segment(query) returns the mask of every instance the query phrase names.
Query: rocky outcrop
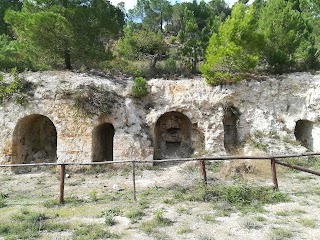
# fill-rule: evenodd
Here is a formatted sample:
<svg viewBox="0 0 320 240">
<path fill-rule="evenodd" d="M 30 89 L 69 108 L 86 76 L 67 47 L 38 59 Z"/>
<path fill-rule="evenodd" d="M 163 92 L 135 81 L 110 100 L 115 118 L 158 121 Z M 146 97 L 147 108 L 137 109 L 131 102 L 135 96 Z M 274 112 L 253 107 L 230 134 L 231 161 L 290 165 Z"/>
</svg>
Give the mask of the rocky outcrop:
<svg viewBox="0 0 320 240">
<path fill-rule="evenodd" d="M 233 84 L 213 87 L 207 85 L 202 78 L 171 80 L 153 79 L 148 82 L 149 93 L 146 97 L 139 99 L 131 97 L 132 79 L 114 79 L 98 76 L 68 72 L 45 72 L 43 73 L 27 73 L 23 75 L 29 86 L 27 101 L 23 106 L 8 101 L 0 106 L 0 149 L 0 162 L 5 163 L 16 163 L 39 162 L 42 155 L 44 161 L 73 162 L 90 162 L 95 161 L 133 159 L 137 160 L 227 154 L 244 149 L 244 154 L 250 154 L 252 147 L 268 153 L 289 153 L 309 150 L 320 151 L 320 74 L 298 73 L 280 76 L 273 76 L 258 80 L 252 79 Z M 104 134 L 113 136 L 104 138 Z"/>
</svg>

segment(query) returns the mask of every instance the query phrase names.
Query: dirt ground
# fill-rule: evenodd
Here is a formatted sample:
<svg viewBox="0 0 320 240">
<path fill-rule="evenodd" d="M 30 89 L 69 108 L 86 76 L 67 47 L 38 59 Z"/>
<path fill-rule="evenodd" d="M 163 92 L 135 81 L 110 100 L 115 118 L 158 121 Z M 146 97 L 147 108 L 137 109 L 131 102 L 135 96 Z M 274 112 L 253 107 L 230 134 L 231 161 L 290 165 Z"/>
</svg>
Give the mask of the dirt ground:
<svg viewBox="0 0 320 240">
<path fill-rule="evenodd" d="M 136 176 L 137 202 L 133 200 L 133 184 L 130 166 L 122 166 L 115 169 L 102 170 L 97 168 L 86 171 L 80 171 L 76 172 L 67 170 L 67 177 L 65 183 L 65 194 L 66 202 L 63 206 L 56 203 L 59 196 L 59 169 L 39 170 L 24 174 L 2 173 L 0 177 L 0 193 L 3 197 L 4 204 L 0 209 L 0 226 L 6 223 L 15 224 L 14 218 L 19 212 L 28 210 L 43 213 L 48 217 L 45 221 L 68 226 L 67 228 L 59 227 L 53 227 L 49 230 L 40 228 L 36 237 L 23 237 L 27 239 L 94 239 L 88 235 L 74 235 L 75 229 L 84 225 L 100 226 L 113 234 L 110 238 L 125 239 L 194 239 L 205 240 L 214 239 L 218 240 L 245 239 L 319 239 L 320 233 L 320 178 L 306 173 L 287 171 L 281 171 L 278 177 L 280 192 L 289 195 L 290 201 L 265 205 L 259 210 L 242 211 L 234 209 L 224 202 L 215 203 L 195 200 L 186 200 L 183 195 L 185 189 L 194 189 L 199 183 L 200 175 L 197 163 L 183 163 L 179 165 L 163 167 L 142 167 L 137 169 Z M 223 179 L 216 165 L 210 165 L 208 169 L 208 185 L 221 182 L 233 184 L 243 180 L 239 178 Z M 258 186 L 271 186 L 271 175 L 255 173 L 245 176 L 246 182 Z M 0 231 L 0 239 L 13 239 L 20 238 L 6 235 L 6 231 Z M 112 212 L 112 224 L 106 224 L 106 216 Z M 165 219 L 163 223 L 159 222 L 155 224 L 155 219 Z M 105 239 L 108 237 L 94 237 L 98 239 Z"/>
</svg>

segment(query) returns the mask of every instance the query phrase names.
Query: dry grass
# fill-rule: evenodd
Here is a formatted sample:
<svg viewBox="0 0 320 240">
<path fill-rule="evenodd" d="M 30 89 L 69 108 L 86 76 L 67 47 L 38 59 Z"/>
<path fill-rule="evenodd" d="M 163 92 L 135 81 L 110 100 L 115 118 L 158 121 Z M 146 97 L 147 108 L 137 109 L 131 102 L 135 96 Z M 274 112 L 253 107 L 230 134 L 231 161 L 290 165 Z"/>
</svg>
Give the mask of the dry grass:
<svg viewBox="0 0 320 240">
<path fill-rule="evenodd" d="M 220 171 L 220 177 L 224 179 L 229 178 L 251 178 L 270 179 L 271 177 L 271 164 L 269 159 L 264 159 L 266 160 L 234 160 L 224 164 Z M 280 166 L 277 165 L 277 174 L 279 175 L 283 175 L 287 171 L 284 167 Z"/>
</svg>

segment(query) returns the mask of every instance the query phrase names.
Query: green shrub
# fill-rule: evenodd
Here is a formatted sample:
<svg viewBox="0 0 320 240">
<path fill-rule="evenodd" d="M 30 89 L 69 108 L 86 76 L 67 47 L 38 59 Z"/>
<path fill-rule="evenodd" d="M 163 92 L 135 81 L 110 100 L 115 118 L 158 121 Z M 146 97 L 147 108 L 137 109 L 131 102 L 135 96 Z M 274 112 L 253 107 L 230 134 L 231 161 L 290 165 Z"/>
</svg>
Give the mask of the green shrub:
<svg viewBox="0 0 320 240">
<path fill-rule="evenodd" d="M 147 87 L 147 83 L 145 79 L 141 77 L 138 77 L 134 79 L 134 84 L 132 90 L 132 95 L 135 97 L 142 97 L 147 95 L 148 93 Z"/>
<path fill-rule="evenodd" d="M 6 207 L 6 205 L 5 200 L 0 198 L 0 208 L 2 208 Z"/>
<path fill-rule="evenodd" d="M 4 102 L 12 100 L 16 103 L 22 105 L 26 102 L 25 101 L 26 95 L 23 93 L 26 89 L 26 85 L 23 78 L 19 76 L 16 68 L 11 69 L 11 76 L 13 79 L 9 84 L 4 82 L 3 80 L 3 76 L 1 73 L 0 78 L 0 103 L 4 103 Z"/>
<path fill-rule="evenodd" d="M 109 209 L 104 211 L 103 214 L 105 217 L 105 224 L 108 226 L 112 226 L 116 224 L 117 223 L 115 219 L 113 218 L 116 216 L 122 215 L 121 214 L 121 212 L 119 208 L 112 208 L 114 209 Z"/>
<path fill-rule="evenodd" d="M 181 188 L 176 189 L 174 196 L 176 199 L 194 201 L 201 201 L 217 203 L 225 203 L 231 207 L 245 212 L 249 211 L 253 211 L 262 210 L 263 204 L 269 204 L 289 201 L 290 199 L 288 195 L 278 191 L 273 191 L 272 188 L 256 186 L 245 183 L 241 183 L 232 185 L 228 185 L 220 183 L 210 186 L 203 186 L 203 184 L 199 184 L 195 189 L 189 189 Z"/>
<path fill-rule="evenodd" d="M 172 221 L 164 216 L 164 210 L 162 209 L 158 209 L 154 211 L 154 217 L 152 220 L 143 222 L 141 224 L 141 230 L 145 232 L 150 234 L 150 233 L 154 232 L 157 227 L 163 227 L 172 225 Z"/>
<path fill-rule="evenodd" d="M 129 210 L 125 213 L 125 216 L 129 218 L 130 219 L 132 223 L 134 223 L 141 219 L 141 217 L 145 215 L 143 211 L 139 208 L 133 208 Z"/>
<path fill-rule="evenodd" d="M 40 231 L 45 230 L 47 226 L 45 221 L 49 218 L 45 214 L 37 212 L 30 211 L 26 209 L 22 209 L 21 211 L 11 216 L 11 222 L 5 222 L 1 223 L 0 228 L 0 235 L 8 239 L 36 239 L 39 235 Z"/>
<path fill-rule="evenodd" d="M 169 73 L 171 75 L 177 72 L 177 68 L 176 61 L 172 58 L 168 58 L 167 60 L 166 58 L 165 65 L 165 72 Z"/>
<path fill-rule="evenodd" d="M 175 36 L 170 36 L 169 41 L 170 44 L 174 44 L 177 40 L 177 37 Z"/>
</svg>

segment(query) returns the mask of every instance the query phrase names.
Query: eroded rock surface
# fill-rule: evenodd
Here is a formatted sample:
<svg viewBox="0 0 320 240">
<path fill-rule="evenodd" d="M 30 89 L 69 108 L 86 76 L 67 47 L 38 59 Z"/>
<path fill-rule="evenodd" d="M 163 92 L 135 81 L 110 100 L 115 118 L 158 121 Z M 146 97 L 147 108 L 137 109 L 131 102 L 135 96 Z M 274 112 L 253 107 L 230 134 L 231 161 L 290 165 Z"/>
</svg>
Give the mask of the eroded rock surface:
<svg viewBox="0 0 320 240">
<path fill-rule="evenodd" d="M 1 163 L 26 163 L 34 161 L 41 162 L 40 155 L 47 161 L 70 162 L 86 162 L 112 160 L 137 159 L 135 160 L 218 155 L 242 151 L 244 155 L 248 146 L 259 149 L 267 153 L 283 153 L 302 152 L 307 150 L 320 151 L 320 74 L 298 73 L 255 80 L 253 79 L 230 85 L 212 87 L 207 85 L 203 78 L 172 80 L 153 79 L 148 81 L 149 95 L 140 99 L 131 97 L 132 79 L 113 80 L 103 77 L 67 72 L 45 72 L 43 73 L 25 73 L 24 77 L 31 87 L 26 104 L 23 106 L 8 102 L 0 106 L 0 145 L 2 149 L 0 159 Z M 30 121 L 35 116 L 41 120 Z M 102 129 L 100 133 L 97 129 Z"/>
</svg>

